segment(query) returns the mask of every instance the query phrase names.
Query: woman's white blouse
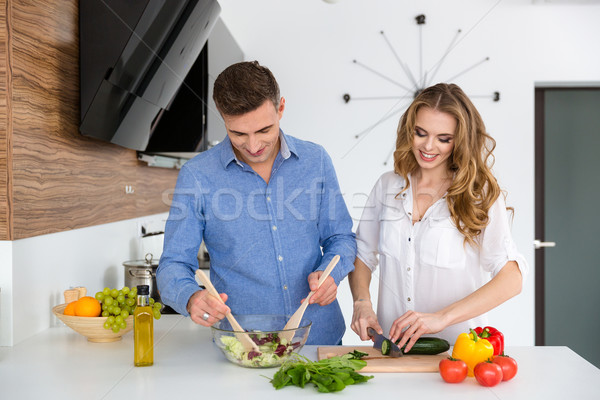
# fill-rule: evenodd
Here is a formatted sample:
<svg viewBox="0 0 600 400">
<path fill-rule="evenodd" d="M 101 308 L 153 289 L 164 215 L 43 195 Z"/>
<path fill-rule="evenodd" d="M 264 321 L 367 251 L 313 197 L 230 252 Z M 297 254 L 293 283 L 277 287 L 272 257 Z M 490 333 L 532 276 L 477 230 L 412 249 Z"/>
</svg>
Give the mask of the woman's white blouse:
<svg viewBox="0 0 600 400">
<path fill-rule="evenodd" d="M 393 172 L 387 172 L 380 177 L 371 192 L 363 212 L 357 231 L 357 256 L 372 270 L 374 278 L 379 264 L 379 288 L 377 312 L 379 322 L 386 336 L 395 320 L 409 310 L 421 312 L 435 312 L 467 296 L 489 281 L 509 261 L 517 261 L 524 279 L 529 268 L 524 258 L 517 250 L 510 233 L 509 219 L 502 194 L 489 210 L 489 223 L 478 238 L 480 248 L 464 243 L 464 237 L 454 225 L 444 197 L 431 206 L 425 214 L 421 222 L 411 223 L 413 198 L 411 188 L 399 195 L 405 185 L 404 179 Z M 456 324 L 433 336 L 441 337 L 453 344 L 458 334 L 488 323 L 483 315 L 461 323 Z"/>
</svg>

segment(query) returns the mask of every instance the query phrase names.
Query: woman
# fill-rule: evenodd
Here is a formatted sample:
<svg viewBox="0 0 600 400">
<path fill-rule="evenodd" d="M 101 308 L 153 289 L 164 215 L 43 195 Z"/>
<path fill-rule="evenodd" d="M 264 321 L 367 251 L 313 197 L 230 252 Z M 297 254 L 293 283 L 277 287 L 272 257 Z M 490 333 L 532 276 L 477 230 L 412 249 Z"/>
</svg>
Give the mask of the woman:
<svg viewBox="0 0 600 400">
<path fill-rule="evenodd" d="M 364 340 L 369 340 L 366 329 L 371 326 L 380 333 L 389 332 L 389 338 L 409 350 L 420 336 L 427 334 L 445 338 L 453 344 L 458 334 L 485 323 L 485 313 L 519 293 L 528 267 L 522 255 L 518 253 L 510 234 L 509 217 L 500 188 L 490 169 L 495 141 L 486 133 L 484 124 L 477 110 L 461 89 L 453 84 L 438 84 L 422 91 L 401 118 L 398 128 L 393 172 L 384 173 L 376 183 L 366 204 L 357 232 L 358 251 L 354 271 L 348 276 L 354 301 L 354 309 L 351 327 Z M 380 267 L 378 307 L 376 316 L 370 300 L 369 283 L 379 263 Z"/>
</svg>

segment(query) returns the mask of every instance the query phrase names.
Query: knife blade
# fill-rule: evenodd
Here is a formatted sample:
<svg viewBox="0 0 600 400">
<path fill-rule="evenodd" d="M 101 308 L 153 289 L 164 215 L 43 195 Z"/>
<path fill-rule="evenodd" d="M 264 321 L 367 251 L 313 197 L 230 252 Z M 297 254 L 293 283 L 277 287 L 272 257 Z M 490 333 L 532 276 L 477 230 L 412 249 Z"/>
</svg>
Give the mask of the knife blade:
<svg viewBox="0 0 600 400">
<path fill-rule="evenodd" d="M 389 339 L 382 335 L 377 333 L 373 328 L 369 327 L 367 330 L 368 335 L 373 338 L 374 342 L 373 347 L 374 348 L 382 352 L 382 346 L 385 341 L 390 348 L 389 356 L 395 358 L 404 356 L 404 354 L 400 348 L 393 342 Z"/>
</svg>

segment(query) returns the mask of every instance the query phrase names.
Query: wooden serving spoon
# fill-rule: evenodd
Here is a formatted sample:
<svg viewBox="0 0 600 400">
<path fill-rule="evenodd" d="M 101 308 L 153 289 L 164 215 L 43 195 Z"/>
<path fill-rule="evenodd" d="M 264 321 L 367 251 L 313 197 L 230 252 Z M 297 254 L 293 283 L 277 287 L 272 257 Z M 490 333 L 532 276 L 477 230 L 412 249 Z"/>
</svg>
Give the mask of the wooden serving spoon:
<svg viewBox="0 0 600 400">
<path fill-rule="evenodd" d="M 231 313 L 228 313 L 226 316 L 237 338 L 242 344 L 246 351 L 259 351 L 258 345 L 253 341 L 240 325 Z M 205 287 L 208 292 L 219 301 L 224 304 L 225 304 L 221 298 L 217 290 L 215 289 L 207 275 L 200 269 L 196 269 L 196 275 L 200 281 Z"/>
<path fill-rule="evenodd" d="M 315 292 L 311 291 L 294 314 L 290 318 L 282 330 L 286 331 L 280 335 L 281 338 L 285 338 L 287 342 L 292 341 L 295 331 L 293 330 L 297 329 L 302 319 L 304 313 L 306 309 L 309 304 L 309 300 Z M 340 257 L 339 255 L 335 255 L 320 277 L 318 283 L 317 290 L 322 284 L 329 275 L 339 261 Z"/>
</svg>

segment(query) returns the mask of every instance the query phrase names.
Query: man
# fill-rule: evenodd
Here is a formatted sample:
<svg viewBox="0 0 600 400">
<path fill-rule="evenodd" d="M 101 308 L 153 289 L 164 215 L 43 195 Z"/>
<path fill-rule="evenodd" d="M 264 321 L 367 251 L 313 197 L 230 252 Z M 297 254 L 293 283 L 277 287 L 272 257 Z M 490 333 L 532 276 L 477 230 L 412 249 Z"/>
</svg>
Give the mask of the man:
<svg viewBox="0 0 600 400">
<path fill-rule="evenodd" d="M 322 147 L 284 134 L 279 125 L 285 108 L 285 99 L 280 97 L 278 84 L 269 69 L 256 62 L 242 62 L 230 66 L 219 75 L 214 84 L 213 98 L 225 124 L 227 135 L 221 143 L 187 162 L 180 171 L 166 228 L 164 249 L 157 272 L 157 283 L 163 302 L 202 326 L 210 326 L 222 318 L 230 311 L 234 314 L 269 314 L 292 315 L 311 289 L 316 291 L 303 318 L 313 321 L 307 344 L 339 344 L 345 330 L 345 324 L 336 297 L 338 284 L 353 269 L 356 247 L 351 220 L 341 194 L 331 160 Z M 196 284 L 194 273 L 197 268 L 197 252 L 203 239 L 210 256 L 210 279 L 227 305 L 221 303 Z M 336 267 L 317 291 L 317 282 L 328 263 L 337 254 L 341 257 Z"/>
</svg>

